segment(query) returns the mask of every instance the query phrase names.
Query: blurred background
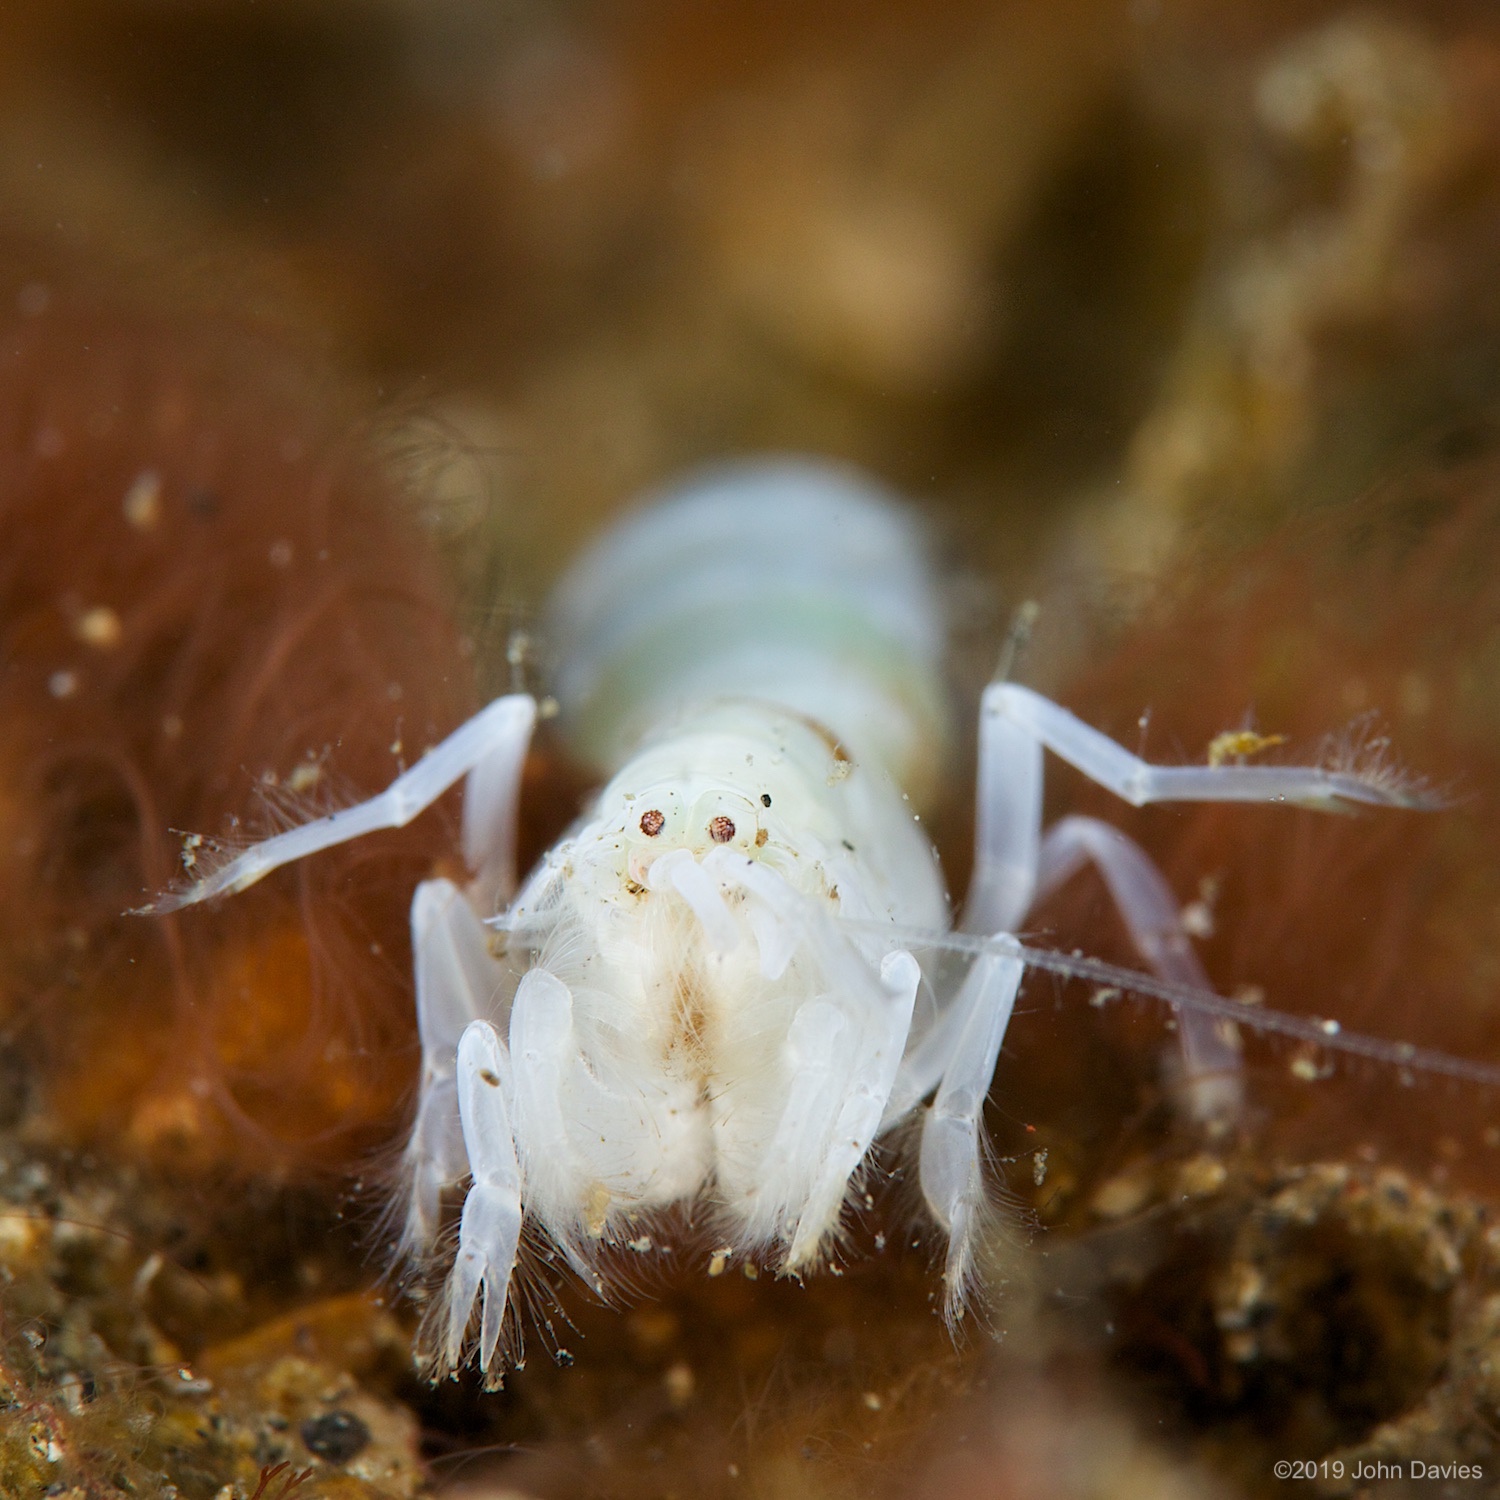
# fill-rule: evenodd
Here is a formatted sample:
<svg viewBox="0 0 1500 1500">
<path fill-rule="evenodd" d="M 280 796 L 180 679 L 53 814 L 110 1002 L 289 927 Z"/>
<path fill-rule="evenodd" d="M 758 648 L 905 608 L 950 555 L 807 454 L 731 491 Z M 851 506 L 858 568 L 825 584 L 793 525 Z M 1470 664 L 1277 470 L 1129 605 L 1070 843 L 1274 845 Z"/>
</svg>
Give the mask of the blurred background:
<svg viewBox="0 0 1500 1500">
<path fill-rule="evenodd" d="M 472 1493 L 1083 1496 L 1271 1493 L 1275 1457 L 1494 1459 L 1500 1320 L 1493 1106 L 1251 1043 L 1255 1104 L 1236 1143 L 1183 1140 L 1159 1073 L 1160 1016 L 1119 1022 L 1036 984 L 1002 1063 L 990 1127 L 1010 1194 L 1050 1230 L 1027 1258 L 1019 1213 L 993 1246 L 1009 1344 L 952 1347 L 933 1316 L 927 1248 L 803 1288 L 684 1275 L 631 1317 L 577 1303 L 576 1369 L 534 1365 L 499 1395 L 419 1386 L 404 1361 L 411 1317 L 357 1299 L 375 1275 L 339 1206 L 344 1184 L 399 1135 L 414 1062 L 402 911 L 413 879 L 451 855 L 451 819 L 386 860 L 374 916 L 348 870 L 266 885 L 227 916 L 158 938 L 118 912 L 171 874 L 165 827 L 220 828 L 256 777 L 340 736 L 340 789 L 373 790 L 390 767 L 387 681 L 403 667 L 411 744 L 508 680 L 503 647 L 583 541 L 643 491 L 702 461 L 778 449 L 857 463 L 920 503 L 950 564 L 960 699 L 989 669 L 1013 607 L 1043 603 L 1024 675 L 1134 746 L 1196 760 L 1216 733 L 1251 722 L 1315 753 L 1321 733 L 1372 722 L 1458 809 L 1422 825 L 1252 813 L 1126 816 L 1063 774 L 1048 783 L 1054 811 L 1084 807 L 1131 827 L 1195 905 L 1203 953 L 1220 988 L 1396 1037 L 1494 1057 L 1500 914 L 1500 14 L 1490 0 L 858 0 L 237 0 L 17 0 L 0 8 L 0 299 L 17 348 L 22 414 L 38 388 L 89 390 L 94 349 L 143 349 L 138 451 L 104 482 L 82 468 L 0 546 L 106 589 L 120 549 L 89 516 L 149 529 L 208 497 L 241 525 L 240 590 L 200 615 L 191 584 L 218 554 L 172 528 L 102 626 L 89 597 L 35 606 L 92 671 L 122 639 L 136 661 L 162 643 L 219 665 L 202 695 L 122 672 L 89 743 L 119 738 L 162 805 L 66 780 L 42 798 L 0 797 L 0 829 L 36 821 L 0 870 L 5 1037 L 51 1028 L 41 1070 L 6 1061 L 0 1183 L 53 1237 L 4 1237 L 3 1358 L 30 1394 L 0 1408 L 0 1488 L 52 1494 L 64 1452 L 98 1451 L 69 1493 L 111 1495 L 128 1447 L 135 1492 L 247 1496 L 273 1458 L 319 1466 L 301 1495 L 413 1494 L 434 1479 Z M 302 644 L 297 580 L 250 591 L 251 564 L 302 565 L 303 490 L 274 465 L 355 447 L 341 536 L 370 534 L 350 576 L 397 580 L 427 624 L 357 614 Z M 17 788 L 89 695 L 48 675 L 5 705 L 0 786 Z M 1096 890 L 1080 888 L 1038 917 L 1044 935 L 1131 962 Z M 189 440 L 150 436 L 168 406 L 181 432 L 233 431 L 201 493 Z M 943 852 L 962 884 L 969 771 L 956 766 Z M 140 684 L 186 694 L 171 762 Z M 440 562 L 428 571 L 377 515 L 387 504 L 424 529 Z M 542 843 L 567 819 L 576 782 L 537 796 Z M 324 979 L 336 969 L 374 1037 L 358 1036 Z M 161 465 L 162 495 L 124 489 L 141 464 Z M 308 713 L 277 730 L 253 693 Z"/>
<path fill-rule="evenodd" d="M 1351 6 L 1300 0 L 1246 6 L 1205 0 L 967 0 L 844 4 L 413 0 L 69 3 L 7 6 L 0 38 L 0 162 L 5 219 L 191 319 L 195 311 L 255 316 L 315 350 L 403 435 L 449 530 L 461 531 L 472 599 L 530 601 L 587 529 L 640 488 L 701 459 L 772 447 L 831 453 L 870 467 L 940 511 L 978 571 L 1009 586 L 1047 566 L 1158 574 L 1190 523 L 1235 529 L 1363 491 L 1419 435 L 1488 401 L 1500 380 L 1495 252 L 1500 231 L 1500 24 L 1482 0 Z"/>
</svg>

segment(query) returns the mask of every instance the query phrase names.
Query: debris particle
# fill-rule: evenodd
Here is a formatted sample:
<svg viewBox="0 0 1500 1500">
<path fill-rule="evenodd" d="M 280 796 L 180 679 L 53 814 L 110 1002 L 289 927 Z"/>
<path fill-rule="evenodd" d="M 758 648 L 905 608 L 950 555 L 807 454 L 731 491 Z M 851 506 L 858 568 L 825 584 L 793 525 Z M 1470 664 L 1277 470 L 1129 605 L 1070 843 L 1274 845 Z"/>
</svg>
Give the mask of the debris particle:
<svg viewBox="0 0 1500 1500">
<path fill-rule="evenodd" d="M 1215 767 L 1221 766 L 1232 760 L 1238 761 L 1287 742 L 1284 735 L 1262 735 L 1250 730 L 1237 730 L 1220 733 L 1210 742 L 1207 753 L 1208 765 Z"/>
<path fill-rule="evenodd" d="M 1149 1170 L 1127 1170 L 1108 1180 L 1095 1192 L 1091 1206 L 1097 1216 L 1106 1219 L 1123 1219 L 1143 1208 L 1152 1194 L 1153 1178 Z"/>
<path fill-rule="evenodd" d="M 1179 917 L 1180 926 L 1188 936 L 1200 939 L 1212 938 L 1216 929 L 1212 911 L 1206 903 L 1200 900 L 1189 903 L 1182 908 Z"/>
<path fill-rule="evenodd" d="M 1292 1076 L 1303 1082 L 1313 1082 L 1329 1077 L 1333 1070 L 1331 1065 L 1320 1066 L 1315 1056 L 1305 1053 L 1294 1057 L 1288 1067 Z"/>
<path fill-rule="evenodd" d="M 685 1361 L 672 1364 L 664 1373 L 663 1380 L 668 1400 L 672 1407 L 679 1410 L 688 1405 L 694 1394 L 696 1382 L 691 1368 Z"/>
<path fill-rule="evenodd" d="M 1206 1153 L 1200 1153 L 1183 1162 L 1177 1169 L 1176 1186 L 1179 1194 L 1184 1198 L 1197 1198 L 1210 1196 L 1223 1188 L 1228 1178 L 1228 1169 L 1219 1157 Z"/>
<path fill-rule="evenodd" d="M 124 516 L 130 526 L 139 531 L 145 532 L 153 530 L 160 523 L 162 508 L 162 485 L 160 475 L 154 470 L 145 470 L 138 475 L 126 491 L 123 501 Z"/>
<path fill-rule="evenodd" d="M 100 605 L 84 611 L 74 622 L 73 633 L 78 640 L 91 647 L 103 650 L 111 649 L 118 645 L 124 632 L 118 614 L 108 606 Z"/>
<path fill-rule="evenodd" d="M 304 761 L 296 766 L 286 780 L 286 786 L 290 792 L 301 794 L 309 791 L 319 783 L 323 774 L 321 765 L 313 761 Z"/>
</svg>

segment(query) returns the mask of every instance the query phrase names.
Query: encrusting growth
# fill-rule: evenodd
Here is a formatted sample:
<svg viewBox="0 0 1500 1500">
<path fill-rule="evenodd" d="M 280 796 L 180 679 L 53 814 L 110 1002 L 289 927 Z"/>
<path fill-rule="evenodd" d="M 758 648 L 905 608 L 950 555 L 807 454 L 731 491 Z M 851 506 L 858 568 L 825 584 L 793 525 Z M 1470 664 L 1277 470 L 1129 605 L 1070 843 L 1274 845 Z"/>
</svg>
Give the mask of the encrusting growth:
<svg viewBox="0 0 1500 1500">
<path fill-rule="evenodd" d="M 16 283 L 48 289 L 9 315 L 0 360 L 0 828 L 10 855 L 0 867 L 0 918 L 8 961 L 0 997 L 40 1043 L 49 1119 L 68 1140 L 107 1134 L 130 1151 L 194 1165 L 296 1174 L 340 1164 L 382 1140 L 409 1084 L 411 1041 L 403 931 L 411 885 L 444 849 L 442 828 L 301 869 L 205 923 L 138 923 L 121 914 L 182 870 L 192 879 L 211 866 L 217 840 L 172 832 L 194 828 L 239 842 L 338 801 L 343 787 L 380 785 L 399 767 L 393 737 L 420 754 L 470 711 L 469 671 L 444 608 L 437 569 L 401 519 L 388 481 L 351 436 L 338 399 L 303 375 L 296 358 L 243 328 L 118 305 L 27 248 L 4 242 L 0 262 Z M 344 899 L 357 866 L 359 904 Z M 379 725 L 376 735 L 348 734 L 356 723 Z"/>
</svg>

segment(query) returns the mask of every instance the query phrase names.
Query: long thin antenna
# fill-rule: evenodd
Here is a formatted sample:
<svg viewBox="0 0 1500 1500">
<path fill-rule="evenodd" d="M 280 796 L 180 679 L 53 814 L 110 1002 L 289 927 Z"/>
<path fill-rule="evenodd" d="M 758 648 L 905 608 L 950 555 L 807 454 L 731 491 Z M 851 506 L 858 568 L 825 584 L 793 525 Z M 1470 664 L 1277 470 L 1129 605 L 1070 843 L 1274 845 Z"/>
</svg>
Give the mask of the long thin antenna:
<svg viewBox="0 0 1500 1500">
<path fill-rule="evenodd" d="M 1009 681 L 1029 644 L 1041 607 L 1037 601 L 1028 599 L 1020 605 L 1013 616 L 991 682 Z"/>
<path fill-rule="evenodd" d="M 881 933 L 912 948 L 935 948 L 978 955 L 990 953 L 1020 958 L 1029 968 L 1097 984 L 1096 1003 L 1112 1003 L 1131 995 L 1159 1000 L 1181 1010 L 1231 1021 L 1259 1032 L 1283 1036 L 1337 1053 L 1361 1057 L 1406 1072 L 1440 1076 L 1491 1088 L 1500 1088 L 1500 1066 L 1406 1043 L 1344 1030 L 1339 1022 L 1253 1006 L 1217 994 L 1079 954 L 1033 947 L 1006 933 L 987 938 L 961 933 L 937 933 L 845 918 L 842 924 Z"/>
<path fill-rule="evenodd" d="M 531 635 L 524 628 L 516 627 L 511 630 L 507 641 L 506 660 L 510 670 L 510 692 L 514 694 L 527 692 L 527 670 L 533 659 L 534 645 Z"/>
</svg>

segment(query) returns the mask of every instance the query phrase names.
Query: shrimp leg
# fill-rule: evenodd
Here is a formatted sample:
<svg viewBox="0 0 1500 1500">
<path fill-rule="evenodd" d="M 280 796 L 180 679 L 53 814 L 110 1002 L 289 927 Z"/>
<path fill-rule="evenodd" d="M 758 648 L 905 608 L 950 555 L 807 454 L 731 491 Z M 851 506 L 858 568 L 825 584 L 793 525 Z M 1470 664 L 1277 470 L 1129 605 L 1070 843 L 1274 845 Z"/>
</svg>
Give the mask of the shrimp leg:
<svg viewBox="0 0 1500 1500">
<path fill-rule="evenodd" d="M 1162 767 L 1144 761 L 1047 698 L 1016 683 L 996 682 L 987 687 L 981 702 L 975 869 L 963 922 L 965 930 L 985 933 L 1014 929 L 1031 904 L 1035 891 L 1041 827 L 1041 752 L 1045 747 L 1132 806 L 1167 801 L 1282 803 L 1328 811 L 1344 810 L 1351 804 L 1419 808 L 1436 805 L 1433 798 L 1392 778 L 1307 766 L 1198 765 Z"/>
<path fill-rule="evenodd" d="M 504 979 L 502 967 L 489 955 L 488 934 L 464 895 L 449 880 L 435 879 L 419 884 L 410 910 L 418 1022 L 422 1051 L 422 1070 L 418 1108 L 403 1159 L 403 1171 L 407 1187 L 407 1209 L 400 1247 L 403 1254 L 418 1254 L 430 1248 L 439 1229 L 442 1193 L 462 1180 L 471 1171 L 461 1122 L 457 1073 L 460 1038 L 475 1019 L 500 1020 L 490 1002 Z"/>
<path fill-rule="evenodd" d="M 818 1163 L 803 1198 L 785 1260 L 785 1271 L 794 1272 L 815 1259 L 837 1221 L 850 1179 L 874 1140 L 902 1057 L 921 974 L 914 957 L 899 948 L 883 958 L 879 973 L 880 996 L 871 1012 L 850 1028 L 852 1035 L 844 1045 L 849 1055 L 845 1075 L 829 1100 L 813 1151 L 803 1153 L 802 1165 Z M 787 1117 L 805 1119 L 812 1111 L 799 1108 L 795 1094 L 788 1100 Z"/>
<path fill-rule="evenodd" d="M 222 894 L 240 892 L 278 867 L 377 830 L 405 826 L 459 780 L 469 776 L 472 808 L 466 806 L 464 818 L 464 853 L 479 876 L 502 890 L 509 876 L 520 772 L 535 719 L 536 704 L 529 694 L 512 694 L 490 703 L 373 798 L 253 845 L 214 873 L 182 891 L 165 894 L 140 911 L 144 914 L 170 912 Z"/>
<path fill-rule="evenodd" d="M 1101 820 L 1069 815 L 1048 829 L 1041 845 L 1037 896 L 1040 900 L 1071 878 L 1084 864 L 1092 861 L 1103 879 L 1134 946 L 1160 977 L 1198 989 L 1211 990 L 1211 983 L 1182 926 L 1176 900 L 1157 867 L 1133 840 Z M 1192 1113 L 1200 1120 L 1233 1118 L 1242 1103 L 1239 1050 L 1232 1026 L 1215 1018 L 1178 1012 L 1179 1036 Z"/>
<path fill-rule="evenodd" d="M 511 1086 L 510 1060 L 503 1040 L 489 1021 L 475 1020 L 465 1028 L 457 1050 L 457 1093 L 464 1145 L 473 1177 L 460 1220 L 458 1251 L 447 1289 L 446 1367 L 458 1367 L 475 1300 L 482 1299 L 478 1364 L 486 1372 L 493 1359 L 503 1325 L 511 1276 L 515 1265 L 523 1219 L 521 1173 L 507 1099 Z"/>
<path fill-rule="evenodd" d="M 982 1164 L 981 1121 L 983 1108 L 1024 970 L 1022 960 L 1007 955 L 983 954 L 976 959 L 952 1005 L 964 1018 L 956 1033 L 935 1099 L 923 1122 L 919 1159 L 919 1183 L 935 1220 L 949 1232 L 949 1246 L 945 1270 L 945 1312 L 951 1324 L 961 1312 L 975 1269 L 975 1255 L 986 1202 Z"/>
<path fill-rule="evenodd" d="M 1332 811 L 1356 804 L 1410 807 L 1432 806 L 1431 798 L 1393 779 L 1314 767 L 1220 765 L 1161 767 L 1146 762 L 1050 700 L 1022 685 L 1001 681 L 987 687 L 981 705 L 974 875 L 961 922 L 964 930 L 989 934 L 1015 930 L 1037 897 L 1039 877 L 1054 884 L 1086 857 L 1099 866 L 1134 940 L 1159 974 L 1197 984 L 1204 978 L 1178 927 L 1174 902 L 1162 878 L 1138 848 L 1117 834 L 1109 839 L 1070 820 L 1047 850 L 1055 870 L 1044 873 L 1041 829 L 1042 751 L 1048 749 L 1133 806 L 1162 801 L 1281 803 Z M 1188 1090 L 1199 1118 L 1233 1112 L 1225 1092 L 1238 1093 L 1231 1080 L 1239 1062 L 1216 1024 L 1183 1017 L 1180 1029 Z"/>
</svg>

